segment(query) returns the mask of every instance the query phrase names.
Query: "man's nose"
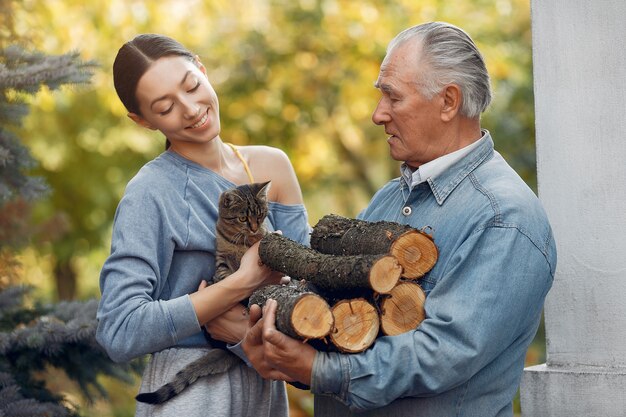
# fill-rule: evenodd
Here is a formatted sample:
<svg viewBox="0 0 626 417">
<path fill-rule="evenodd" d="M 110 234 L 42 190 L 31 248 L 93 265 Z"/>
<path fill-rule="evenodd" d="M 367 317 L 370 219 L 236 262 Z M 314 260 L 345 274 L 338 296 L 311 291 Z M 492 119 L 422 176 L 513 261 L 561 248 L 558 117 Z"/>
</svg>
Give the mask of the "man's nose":
<svg viewBox="0 0 626 417">
<path fill-rule="evenodd" d="M 381 98 L 378 103 L 372 115 L 372 120 L 374 124 L 378 125 L 382 125 L 390 120 L 389 114 L 383 101 L 383 98 Z"/>
</svg>

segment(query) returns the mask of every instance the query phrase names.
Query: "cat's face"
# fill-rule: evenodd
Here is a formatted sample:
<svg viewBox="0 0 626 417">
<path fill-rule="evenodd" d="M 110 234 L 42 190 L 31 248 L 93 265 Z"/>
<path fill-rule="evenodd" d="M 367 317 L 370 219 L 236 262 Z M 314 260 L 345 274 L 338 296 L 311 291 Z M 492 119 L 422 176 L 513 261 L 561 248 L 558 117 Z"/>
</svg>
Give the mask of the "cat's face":
<svg viewBox="0 0 626 417">
<path fill-rule="evenodd" d="M 270 183 L 269 181 L 264 183 L 255 183 L 242 185 L 226 191 L 221 194 L 219 201 L 219 217 L 222 222 L 238 233 L 248 236 L 255 236 L 265 233 L 262 224 L 268 213 L 268 205 L 267 194 Z"/>
</svg>

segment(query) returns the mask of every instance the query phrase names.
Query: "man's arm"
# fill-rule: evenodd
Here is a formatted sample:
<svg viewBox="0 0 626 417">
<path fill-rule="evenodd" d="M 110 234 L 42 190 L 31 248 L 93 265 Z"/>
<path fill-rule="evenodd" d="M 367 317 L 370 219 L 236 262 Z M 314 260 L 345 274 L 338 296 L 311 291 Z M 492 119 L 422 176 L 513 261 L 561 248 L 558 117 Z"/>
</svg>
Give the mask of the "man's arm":
<svg viewBox="0 0 626 417">
<path fill-rule="evenodd" d="M 426 300 L 426 318 L 416 330 L 396 336 L 379 338 L 370 350 L 357 354 L 318 353 L 312 373 L 311 390 L 314 394 L 329 394 L 342 401 L 355 411 L 380 407 L 402 397 L 416 397 L 437 395 L 465 383 L 509 348 L 519 356 L 508 359 L 514 367 L 535 334 L 544 300 L 552 279 L 549 265 L 544 256 L 528 238 L 515 228 L 493 227 L 474 234 L 458 249 Z"/>
<path fill-rule="evenodd" d="M 275 302 L 269 303 L 262 325 L 257 324 L 250 333 L 256 343 L 248 343 L 247 353 L 255 367 L 264 377 L 278 378 L 277 371 L 290 378 L 310 385 L 312 393 L 331 395 L 345 403 L 354 411 L 381 407 L 401 397 L 432 396 L 463 384 L 512 345 L 522 340 L 532 340 L 551 279 L 550 268 L 541 252 L 524 235 L 514 228 L 491 228 L 472 236 L 459 250 L 427 299 L 426 306 L 426 318 L 417 330 L 396 336 L 379 338 L 371 349 L 357 354 L 346 354 L 315 352 L 312 348 L 277 331 L 274 325 Z"/>
</svg>

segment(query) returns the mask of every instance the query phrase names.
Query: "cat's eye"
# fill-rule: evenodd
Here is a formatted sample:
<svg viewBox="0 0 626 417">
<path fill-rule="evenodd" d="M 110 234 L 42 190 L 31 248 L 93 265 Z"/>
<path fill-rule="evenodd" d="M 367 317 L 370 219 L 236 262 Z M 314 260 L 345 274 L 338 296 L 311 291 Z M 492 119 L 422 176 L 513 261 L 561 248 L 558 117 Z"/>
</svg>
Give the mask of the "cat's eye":
<svg viewBox="0 0 626 417">
<path fill-rule="evenodd" d="M 241 216 L 237 218 L 239 219 L 238 220 L 241 222 L 245 222 L 247 221 L 247 217 L 245 216 Z"/>
</svg>

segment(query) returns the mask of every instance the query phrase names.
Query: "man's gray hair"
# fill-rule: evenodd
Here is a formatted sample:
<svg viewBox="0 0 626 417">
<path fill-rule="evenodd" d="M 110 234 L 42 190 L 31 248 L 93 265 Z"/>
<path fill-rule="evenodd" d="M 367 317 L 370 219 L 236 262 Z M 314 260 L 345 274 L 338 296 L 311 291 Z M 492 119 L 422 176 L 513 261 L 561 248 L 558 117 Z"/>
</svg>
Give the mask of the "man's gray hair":
<svg viewBox="0 0 626 417">
<path fill-rule="evenodd" d="M 442 89 L 446 84 L 455 84 L 460 87 L 462 94 L 462 100 L 460 113 L 469 118 L 476 118 L 487 108 L 491 101 L 492 96 L 489 75 L 483 58 L 470 36 L 460 28 L 444 22 L 431 22 L 408 28 L 397 35 L 389 44 L 387 48 L 388 55 L 393 49 L 409 40 L 417 41 L 416 45 L 422 45 L 422 61 L 427 64 L 428 69 L 423 80 L 417 80 L 421 86 L 422 94 L 430 99 Z"/>
</svg>

